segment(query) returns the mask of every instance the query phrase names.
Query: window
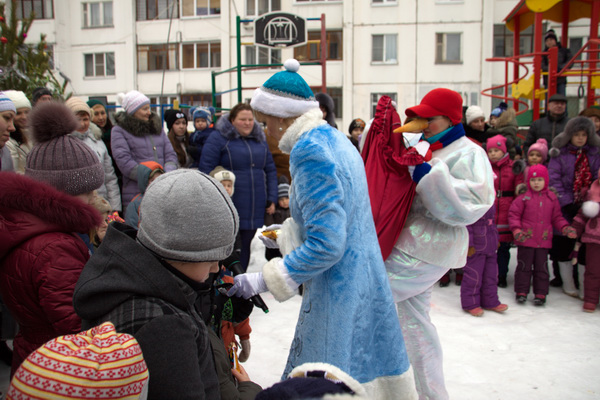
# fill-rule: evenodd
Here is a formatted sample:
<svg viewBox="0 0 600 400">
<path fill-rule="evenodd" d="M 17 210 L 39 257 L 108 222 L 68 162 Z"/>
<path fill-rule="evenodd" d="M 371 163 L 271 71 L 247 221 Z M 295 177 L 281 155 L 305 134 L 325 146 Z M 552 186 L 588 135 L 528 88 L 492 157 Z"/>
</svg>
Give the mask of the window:
<svg viewBox="0 0 600 400">
<path fill-rule="evenodd" d="M 397 0 L 372 0 L 372 4 L 396 4 L 397 2 Z"/>
<path fill-rule="evenodd" d="M 18 0 L 13 3 L 16 8 L 16 14 L 18 19 L 29 18 L 33 12 L 34 14 L 34 19 L 53 19 L 53 0 Z"/>
<path fill-rule="evenodd" d="M 83 11 L 83 28 L 93 28 L 98 27 L 113 26 L 113 1 L 100 1 L 98 2 L 94 2 L 82 3 Z"/>
<path fill-rule="evenodd" d="M 282 64 L 281 55 L 281 49 L 270 48 L 259 46 L 246 46 L 246 65 L 257 64 Z M 272 67 L 275 68 L 280 68 L 278 67 Z"/>
<path fill-rule="evenodd" d="M 371 117 L 372 119 L 375 115 L 377 104 L 380 98 L 385 95 L 391 97 L 392 101 L 397 102 L 397 94 L 395 93 L 371 93 Z"/>
<path fill-rule="evenodd" d="M 178 11 L 177 0 L 136 0 L 136 13 L 138 21 L 161 19 L 171 19 L 171 12 L 174 18 L 178 18 Z"/>
<path fill-rule="evenodd" d="M 511 57 L 514 53 L 513 36 L 513 32 L 508 29 L 504 24 L 496 24 L 494 27 L 494 42 L 493 57 Z M 519 54 L 528 54 L 533 52 L 533 24 L 520 33 Z M 543 24 L 543 32 L 547 32 L 547 24 Z"/>
<path fill-rule="evenodd" d="M 571 52 L 572 56 L 574 56 L 583 46 L 584 42 L 584 38 L 582 37 L 571 37 L 573 38 L 569 38 L 569 48 Z M 582 57 L 583 53 L 581 53 L 577 58 L 577 60 L 582 60 Z M 577 67 L 576 63 L 572 66 Z M 581 68 L 581 66 L 578 67 Z"/>
<path fill-rule="evenodd" d="M 246 0 L 246 15 L 250 16 L 255 15 L 260 15 L 271 12 L 281 11 L 281 0 Z"/>
<path fill-rule="evenodd" d="M 326 53 L 327 60 L 342 60 L 343 38 L 342 31 L 340 30 L 330 31 L 326 31 L 327 52 Z M 317 43 L 312 43 L 294 48 L 294 58 L 300 61 L 316 61 L 320 60 L 321 42 Z M 321 36 L 321 31 L 308 31 L 308 40 L 320 40 Z"/>
<path fill-rule="evenodd" d="M 186 17 L 195 16 L 220 15 L 221 6 L 221 0 L 181 0 L 182 6 L 182 16 Z"/>
<path fill-rule="evenodd" d="M 436 64 L 457 64 L 461 63 L 461 33 L 436 33 Z"/>
<path fill-rule="evenodd" d="M 221 65 L 221 46 L 220 42 L 211 42 L 207 43 L 202 43 L 182 44 L 182 68 L 185 69 L 212 68 L 219 68 Z"/>
<path fill-rule="evenodd" d="M 336 1 L 340 2 L 343 0 L 296 0 L 296 2 L 301 3 L 318 2 L 328 2 Z"/>
<path fill-rule="evenodd" d="M 95 77 L 114 76 L 115 74 L 114 52 L 108 52 L 106 53 L 102 53 L 84 54 L 85 66 L 85 77 Z"/>
<path fill-rule="evenodd" d="M 160 44 L 158 45 L 138 45 L 137 49 L 138 59 L 138 72 L 162 70 L 162 69 L 175 70 L 179 67 L 177 66 L 178 54 L 178 44 L 170 44 L 167 49 L 167 44 Z"/>
<path fill-rule="evenodd" d="M 372 62 L 397 63 L 397 34 L 387 34 L 385 35 L 372 35 Z"/>
</svg>

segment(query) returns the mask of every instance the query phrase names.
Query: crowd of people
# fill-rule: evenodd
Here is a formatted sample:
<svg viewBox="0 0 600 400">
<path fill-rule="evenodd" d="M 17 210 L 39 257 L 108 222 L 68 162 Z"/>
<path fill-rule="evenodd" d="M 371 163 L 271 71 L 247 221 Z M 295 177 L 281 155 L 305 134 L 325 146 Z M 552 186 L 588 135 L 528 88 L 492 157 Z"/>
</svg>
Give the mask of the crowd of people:
<svg viewBox="0 0 600 400">
<path fill-rule="evenodd" d="M 452 270 L 461 289 L 461 306 L 469 316 L 481 317 L 485 311 L 506 312 L 510 306 L 500 301 L 497 288 L 513 283 L 516 304 L 525 305 L 531 289 L 535 306 L 546 306 L 549 286 L 562 286 L 565 294 L 583 299 L 583 311 L 594 313 L 600 298 L 600 235 L 597 220 L 600 209 L 600 107 L 591 107 L 569 119 L 564 94 L 549 97 L 546 115 L 520 131 L 514 109 L 504 102 L 487 114 L 478 106 L 463 107 L 461 95 L 449 89 L 433 89 L 417 105 L 407 108 L 404 127 L 391 99 L 382 99 L 372 122 L 354 118 L 345 134 L 336 129 L 333 99 L 323 92 L 315 95 L 299 73 L 299 62 L 291 60 L 254 92 L 250 104 L 238 104 L 218 117 L 213 108 L 167 109 L 162 116 L 152 110 L 148 96 L 134 90 L 117 96 L 122 110 L 111 116 L 103 102 L 72 97 L 62 103 L 47 88 L 37 88 L 30 100 L 22 91 L 0 92 L 0 290 L 3 319 L 17 324 L 3 323 L 2 340 L 13 339 L 10 399 L 43 394 L 84 397 L 96 387 L 99 398 L 190 398 L 223 399 L 317 398 L 334 393 L 360 398 L 447 399 L 439 338 L 428 314 L 433 285 L 448 286 Z M 302 307 L 281 383 L 264 390 L 252 381 L 241 364 L 250 357 L 250 317 L 257 295 L 268 290 L 280 302 L 302 293 Z M 95 362 L 89 348 L 110 347 L 116 361 L 110 392 L 107 375 L 75 373 L 71 366 Z M 267 262 L 259 272 L 247 273 L 252 241 L 257 235 L 264 244 Z M 508 271 L 511 249 L 517 247 L 517 270 Z M 384 203 L 376 186 L 384 183 L 390 196 Z M 48 357 L 54 360 L 51 367 L 39 369 Z M 547 255 L 553 262 L 551 279 Z"/>
</svg>

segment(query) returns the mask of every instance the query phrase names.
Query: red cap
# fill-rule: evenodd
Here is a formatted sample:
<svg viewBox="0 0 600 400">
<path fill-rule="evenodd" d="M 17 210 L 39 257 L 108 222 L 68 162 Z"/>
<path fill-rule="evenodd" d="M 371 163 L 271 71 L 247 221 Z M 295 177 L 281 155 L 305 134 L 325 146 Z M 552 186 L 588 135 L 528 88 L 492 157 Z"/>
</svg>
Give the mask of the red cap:
<svg viewBox="0 0 600 400">
<path fill-rule="evenodd" d="M 431 91 L 424 96 L 419 105 L 408 108 L 405 112 L 406 116 L 410 118 L 415 117 L 429 118 L 437 116 L 445 116 L 449 118 L 454 126 L 462 121 L 462 111 L 463 101 L 461 95 L 453 90 L 443 88 L 439 88 Z"/>
</svg>

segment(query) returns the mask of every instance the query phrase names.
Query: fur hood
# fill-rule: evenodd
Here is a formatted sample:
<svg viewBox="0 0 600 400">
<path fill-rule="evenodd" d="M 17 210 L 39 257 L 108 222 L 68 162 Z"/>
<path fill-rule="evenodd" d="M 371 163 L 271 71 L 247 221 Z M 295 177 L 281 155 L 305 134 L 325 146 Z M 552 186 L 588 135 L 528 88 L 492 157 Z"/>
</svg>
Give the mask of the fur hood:
<svg viewBox="0 0 600 400">
<path fill-rule="evenodd" d="M 215 127 L 221 134 L 221 135 L 230 140 L 241 138 L 241 136 L 233 125 L 229 119 L 229 113 L 228 113 L 221 116 L 217 122 Z M 255 119 L 253 129 L 247 137 L 252 138 L 260 142 L 266 142 L 266 138 L 264 132 L 260 126 Z"/>
<path fill-rule="evenodd" d="M 123 111 L 121 111 L 115 115 L 116 124 L 134 136 L 139 137 L 143 137 L 149 135 L 160 135 L 163 131 L 161 118 L 156 113 L 152 112 L 149 121 L 143 121 Z"/>
<path fill-rule="evenodd" d="M 72 232 L 87 233 L 101 223 L 101 217 L 98 211 L 93 207 L 84 203 L 78 199 L 60 191 L 44 183 L 36 181 L 26 176 L 4 172 L 0 176 L 0 229 L 0 260 L 13 248 L 35 236 L 49 232 Z"/>
<path fill-rule="evenodd" d="M 569 120 L 567 123 L 563 132 L 556 136 L 552 142 L 552 147 L 549 152 L 550 157 L 556 157 L 560 154 L 560 150 L 569 144 L 574 134 L 575 133 L 581 130 L 587 131 L 588 139 L 586 146 L 600 148 L 600 137 L 596 134 L 593 122 L 589 118 L 580 116 Z"/>
<path fill-rule="evenodd" d="M 518 125 L 516 119 L 516 113 L 514 109 L 515 108 L 509 108 L 501 114 L 496 121 L 495 126 L 493 126 L 497 129 L 503 128 L 509 126 L 517 127 Z"/>
</svg>

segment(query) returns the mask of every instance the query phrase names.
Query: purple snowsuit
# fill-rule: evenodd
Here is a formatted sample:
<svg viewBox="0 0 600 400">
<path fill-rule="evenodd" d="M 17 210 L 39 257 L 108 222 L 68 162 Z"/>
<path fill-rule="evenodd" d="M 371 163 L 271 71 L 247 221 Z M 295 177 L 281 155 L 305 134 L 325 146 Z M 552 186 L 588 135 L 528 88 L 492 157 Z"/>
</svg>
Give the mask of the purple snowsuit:
<svg viewBox="0 0 600 400">
<path fill-rule="evenodd" d="M 478 307 L 489 308 L 493 308 L 501 304 L 500 303 L 497 292 L 498 269 L 496 253 L 499 241 L 499 235 L 494 218 L 496 210 L 494 205 L 477 221 L 473 225 L 466 226 L 469 233 L 469 247 L 475 247 L 475 253 L 471 256 L 467 258 L 467 262 L 464 268 L 464 272 L 461 288 L 461 305 L 464 310 L 470 310 Z"/>
</svg>

